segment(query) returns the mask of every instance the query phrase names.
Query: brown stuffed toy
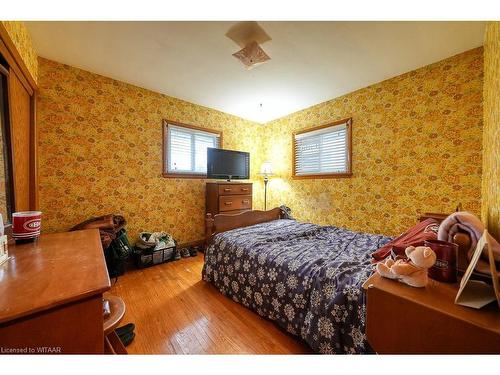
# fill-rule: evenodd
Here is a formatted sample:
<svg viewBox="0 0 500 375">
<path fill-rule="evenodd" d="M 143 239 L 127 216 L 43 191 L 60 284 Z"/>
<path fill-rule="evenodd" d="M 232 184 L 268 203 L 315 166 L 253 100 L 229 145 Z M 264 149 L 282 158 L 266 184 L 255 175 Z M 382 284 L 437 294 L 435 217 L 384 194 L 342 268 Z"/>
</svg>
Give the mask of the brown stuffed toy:
<svg viewBox="0 0 500 375">
<path fill-rule="evenodd" d="M 396 279 L 399 281 L 414 287 L 425 287 L 428 282 L 427 270 L 434 265 L 437 256 L 431 248 L 423 246 L 414 247 L 414 245 L 406 248 L 405 253 L 408 259 L 395 261 L 389 257 L 384 263 L 381 262 L 377 264 L 376 269 L 381 276 L 392 279 Z"/>
</svg>

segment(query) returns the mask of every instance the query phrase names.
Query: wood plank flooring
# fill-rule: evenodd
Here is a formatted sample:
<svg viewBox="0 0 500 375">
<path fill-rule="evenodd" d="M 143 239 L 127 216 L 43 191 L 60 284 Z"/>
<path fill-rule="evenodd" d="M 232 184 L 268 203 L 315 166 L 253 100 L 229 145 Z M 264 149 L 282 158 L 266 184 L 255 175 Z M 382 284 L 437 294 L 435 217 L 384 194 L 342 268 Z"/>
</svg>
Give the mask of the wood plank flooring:
<svg viewBox="0 0 500 375">
<path fill-rule="evenodd" d="M 126 304 L 126 313 L 121 325 L 131 322 L 136 324 L 136 336 L 132 344 L 126 348 L 130 354 L 279 354 L 310 353 L 309 347 L 301 340 L 287 334 L 271 322 L 263 318 L 219 293 L 212 285 L 201 280 L 201 272 L 203 264 L 203 253 L 198 256 L 155 266 L 147 269 L 127 271 L 111 289 L 111 293 L 122 297 Z"/>
</svg>

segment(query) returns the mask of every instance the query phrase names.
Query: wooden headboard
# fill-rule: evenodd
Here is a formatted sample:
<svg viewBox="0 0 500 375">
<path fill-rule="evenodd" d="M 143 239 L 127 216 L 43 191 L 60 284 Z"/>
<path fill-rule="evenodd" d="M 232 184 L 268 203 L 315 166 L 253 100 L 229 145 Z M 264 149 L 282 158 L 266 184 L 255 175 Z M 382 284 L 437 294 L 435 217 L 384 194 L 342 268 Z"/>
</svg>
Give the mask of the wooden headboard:
<svg viewBox="0 0 500 375">
<path fill-rule="evenodd" d="M 233 229 L 270 221 L 282 218 L 281 208 L 277 207 L 267 211 L 258 211 L 260 210 L 247 211 L 237 214 L 217 214 L 213 218 L 211 214 L 206 214 L 206 234 L 205 238 L 207 246 L 215 234 Z"/>
</svg>

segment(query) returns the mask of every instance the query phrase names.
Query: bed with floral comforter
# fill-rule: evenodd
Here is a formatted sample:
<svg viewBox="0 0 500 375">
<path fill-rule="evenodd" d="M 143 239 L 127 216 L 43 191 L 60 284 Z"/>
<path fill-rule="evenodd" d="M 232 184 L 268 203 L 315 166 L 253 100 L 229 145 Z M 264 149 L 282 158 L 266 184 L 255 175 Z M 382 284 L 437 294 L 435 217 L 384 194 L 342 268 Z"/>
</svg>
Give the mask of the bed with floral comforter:
<svg viewBox="0 0 500 375">
<path fill-rule="evenodd" d="M 322 353 L 366 353 L 369 349 L 364 333 L 365 319 L 365 297 L 361 286 L 373 271 L 370 254 L 389 241 L 391 237 L 361 233 L 330 226 L 321 226 L 289 220 L 275 220 L 217 234 L 205 252 L 205 262 L 203 270 L 203 279 L 211 283 L 222 293 L 276 323 L 290 333 L 299 336 L 306 341 L 313 350 Z"/>
</svg>

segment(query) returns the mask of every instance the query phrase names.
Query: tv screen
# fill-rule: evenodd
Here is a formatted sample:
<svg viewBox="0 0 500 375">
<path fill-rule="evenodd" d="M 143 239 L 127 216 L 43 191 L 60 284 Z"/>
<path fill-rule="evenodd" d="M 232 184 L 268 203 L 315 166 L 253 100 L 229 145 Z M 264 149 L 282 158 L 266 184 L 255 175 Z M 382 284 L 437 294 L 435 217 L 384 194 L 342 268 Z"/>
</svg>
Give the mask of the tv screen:
<svg viewBox="0 0 500 375">
<path fill-rule="evenodd" d="M 207 177 L 215 179 L 225 179 L 229 180 L 234 179 L 249 179 L 250 161 L 250 155 L 246 152 L 228 150 L 213 148 L 207 148 Z"/>
</svg>

